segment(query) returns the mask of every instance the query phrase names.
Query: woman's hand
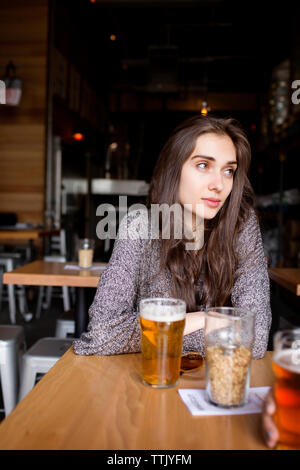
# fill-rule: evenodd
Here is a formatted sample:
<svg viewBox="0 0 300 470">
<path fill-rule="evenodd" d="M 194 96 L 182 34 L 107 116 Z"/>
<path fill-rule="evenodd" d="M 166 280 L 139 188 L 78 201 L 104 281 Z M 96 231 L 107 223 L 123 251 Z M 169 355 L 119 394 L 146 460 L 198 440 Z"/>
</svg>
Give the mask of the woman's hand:
<svg viewBox="0 0 300 470">
<path fill-rule="evenodd" d="M 186 314 L 185 326 L 183 335 L 185 336 L 186 335 L 194 332 L 200 329 L 203 329 L 204 327 L 205 320 L 203 311 L 199 311 L 197 312 L 191 312 Z"/>
<path fill-rule="evenodd" d="M 262 417 L 262 424 L 265 441 L 268 447 L 274 448 L 278 441 L 279 437 L 279 433 L 277 428 L 274 422 L 273 416 L 276 410 L 276 406 L 273 393 L 273 389 L 271 389 L 266 398 L 264 403 Z"/>
</svg>

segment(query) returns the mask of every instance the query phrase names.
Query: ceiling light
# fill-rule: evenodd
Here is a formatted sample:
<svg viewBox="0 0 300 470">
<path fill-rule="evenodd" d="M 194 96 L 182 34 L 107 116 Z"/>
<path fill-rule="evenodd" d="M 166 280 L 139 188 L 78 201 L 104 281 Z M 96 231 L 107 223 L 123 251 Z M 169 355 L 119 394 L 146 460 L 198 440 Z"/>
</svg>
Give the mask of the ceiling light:
<svg viewBox="0 0 300 470">
<path fill-rule="evenodd" d="M 209 113 L 208 112 L 207 102 L 203 101 L 201 105 L 201 113 L 204 117 L 205 116 Z"/>
</svg>

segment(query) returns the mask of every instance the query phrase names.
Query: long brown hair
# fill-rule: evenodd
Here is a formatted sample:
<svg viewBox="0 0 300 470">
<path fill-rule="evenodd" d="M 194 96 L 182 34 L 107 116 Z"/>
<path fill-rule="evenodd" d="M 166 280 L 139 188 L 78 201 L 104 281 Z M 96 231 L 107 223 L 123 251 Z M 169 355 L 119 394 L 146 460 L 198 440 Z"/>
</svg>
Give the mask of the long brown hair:
<svg viewBox="0 0 300 470">
<path fill-rule="evenodd" d="M 182 167 L 193 151 L 198 137 L 206 133 L 212 133 L 229 136 L 235 146 L 238 166 L 234 176 L 232 190 L 225 203 L 215 217 L 210 220 L 205 220 L 205 235 L 203 248 L 195 253 L 185 249 L 184 240 L 170 239 L 161 239 L 160 262 L 160 271 L 168 268 L 172 282 L 172 296 L 185 300 L 187 304 L 187 311 L 195 311 L 198 305 L 220 306 L 225 305 L 230 305 L 230 296 L 234 281 L 234 275 L 238 262 L 235 247 L 238 233 L 247 217 L 254 202 L 254 194 L 247 176 L 251 158 L 251 151 L 249 142 L 238 121 L 231 118 L 204 117 L 197 115 L 185 121 L 175 129 L 162 149 L 156 164 L 150 185 L 148 204 L 165 204 L 171 205 L 178 202 L 178 191 Z M 199 277 L 202 283 L 202 298 L 197 298 L 196 287 Z"/>
</svg>

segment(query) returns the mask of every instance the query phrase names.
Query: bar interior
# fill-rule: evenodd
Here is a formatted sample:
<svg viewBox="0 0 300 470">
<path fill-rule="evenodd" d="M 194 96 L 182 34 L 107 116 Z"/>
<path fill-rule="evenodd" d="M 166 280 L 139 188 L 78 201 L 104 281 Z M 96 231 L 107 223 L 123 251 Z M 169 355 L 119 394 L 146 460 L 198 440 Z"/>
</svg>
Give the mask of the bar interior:
<svg viewBox="0 0 300 470">
<path fill-rule="evenodd" d="M 113 450 L 110 463 L 127 463 L 120 451 L 134 451 L 153 464 L 168 462 L 172 453 L 182 450 L 182 463 L 193 461 L 205 450 L 300 450 L 300 197 L 299 174 L 300 130 L 300 9 L 299 4 L 211 0 L 1 0 L 0 9 L 0 450 Z M 168 206 L 168 230 L 179 220 L 169 207 L 176 205 L 184 231 L 179 238 L 168 233 L 165 215 L 157 215 L 158 237 L 151 232 L 158 204 Z M 169 453 L 154 460 L 153 449 Z M 189 205 L 187 220 L 181 209 Z M 276 410 L 268 415 L 267 403 Z"/>
</svg>

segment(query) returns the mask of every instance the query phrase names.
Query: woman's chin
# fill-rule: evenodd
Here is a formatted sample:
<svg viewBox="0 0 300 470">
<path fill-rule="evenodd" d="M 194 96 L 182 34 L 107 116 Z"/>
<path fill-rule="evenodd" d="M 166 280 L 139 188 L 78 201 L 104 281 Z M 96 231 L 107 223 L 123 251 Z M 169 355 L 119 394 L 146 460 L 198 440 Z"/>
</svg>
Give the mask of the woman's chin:
<svg viewBox="0 0 300 470">
<path fill-rule="evenodd" d="M 218 213 L 220 209 L 221 208 L 212 209 L 214 208 L 205 208 L 204 215 L 204 219 L 209 220 L 213 219 Z"/>
</svg>

